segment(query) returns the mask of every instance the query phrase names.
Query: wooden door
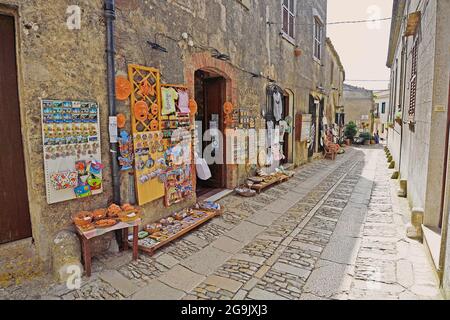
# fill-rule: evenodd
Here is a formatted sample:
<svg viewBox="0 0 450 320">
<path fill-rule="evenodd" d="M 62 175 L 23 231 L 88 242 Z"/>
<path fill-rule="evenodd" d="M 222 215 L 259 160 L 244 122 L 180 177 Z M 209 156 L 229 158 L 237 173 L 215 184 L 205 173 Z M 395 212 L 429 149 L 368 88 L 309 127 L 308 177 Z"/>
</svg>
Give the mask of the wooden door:
<svg viewBox="0 0 450 320">
<path fill-rule="evenodd" d="M 218 115 L 218 128 L 222 134 L 223 138 L 224 123 L 223 106 L 225 102 L 225 95 L 226 83 L 224 78 L 219 77 L 219 78 L 204 79 L 204 101 L 205 105 L 204 112 L 204 126 L 205 130 L 211 129 L 210 125 L 214 115 Z M 225 164 L 212 164 L 210 168 L 212 176 L 205 184 L 209 187 L 216 188 L 225 188 Z M 225 159 L 225 145 L 220 146 L 222 153 L 222 157 L 220 162 L 224 163 Z M 206 142 L 206 144 L 210 144 L 212 142 Z"/>
<path fill-rule="evenodd" d="M 5 140 L 0 144 L 0 221 L 0 244 L 22 239 L 27 238 L 31 236 L 31 226 L 27 190 L 21 129 L 18 90 L 17 68 L 16 61 L 15 28 L 15 24 L 14 17 L 2 15 L 0 15 L 0 130 L 0 137 Z"/>
<path fill-rule="evenodd" d="M 283 142 L 284 141 L 282 145 L 283 151 L 285 158 L 280 161 L 280 164 L 284 164 L 288 163 L 289 157 L 289 134 L 285 133 L 283 138 Z M 285 95 L 283 98 L 283 110 L 282 119 L 285 119 L 289 114 L 290 102 L 289 95 Z"/>
</svg>

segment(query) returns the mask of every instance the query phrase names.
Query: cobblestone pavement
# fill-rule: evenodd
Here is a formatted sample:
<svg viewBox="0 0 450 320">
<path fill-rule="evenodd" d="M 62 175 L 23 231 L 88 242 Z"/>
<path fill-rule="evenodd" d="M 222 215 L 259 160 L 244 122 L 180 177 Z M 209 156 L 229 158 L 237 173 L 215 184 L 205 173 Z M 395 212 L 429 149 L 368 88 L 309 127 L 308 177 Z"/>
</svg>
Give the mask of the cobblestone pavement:
<svg viewBox="0 0 450 320">
<path fill-rule="evenodd" d="M 137 261 L 131 262 L 130 253 L 105 254 L 94 258 L 92 278 L 83 278 L 80 290 L 68 290 L 65 285 L 55 284 L 49 279 L 37 279 L 31 282 L 0 289 L 0 298 L 7 299 L 222 299 L 231 300 L 296 299 L 440 299 L 440 294 L 422 244 L 405 238 L 405 226 L 408 219 L 407 204 L 395 196 L 396 182 L 391 181 L 382 149 L 373 148 L 351 148 L 335 161 L 323 160 L 313 162 L 298 169 L 294 178 L 253 198 L 243 198 L 233 195 L 220 200 L 225 210 L 224 214 L 163 249 L 151 257 L 142 253 Z"/>
</svg>

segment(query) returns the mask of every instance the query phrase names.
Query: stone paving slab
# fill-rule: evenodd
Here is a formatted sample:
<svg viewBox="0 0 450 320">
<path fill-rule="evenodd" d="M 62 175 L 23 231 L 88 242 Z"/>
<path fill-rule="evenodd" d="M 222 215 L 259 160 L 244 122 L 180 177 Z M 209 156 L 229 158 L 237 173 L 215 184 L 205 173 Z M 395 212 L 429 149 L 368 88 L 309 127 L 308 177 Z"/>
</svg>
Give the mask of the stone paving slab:
<svg viewBox="0 0 450 320">
<path fill-rule="evenodd" d="M 204 275 L 209 275 L 213 273 L 218 267 L 222 265 L 231 257 L 231 253 L 225 252 L 216 248 L 212 246 L 209 246 L 191 256 L 181 263 L 182 265 L 195 272 Z"/>
<path fill-rule="evenodd" d="M 137 290 L 138 292 L 139 287 L 137 286 L 131 281 L 115 270 L 108 270 L 100 273 L 99 276 L 101 279 L 107 282 L 113 287 L 119 291 L 123 296 L 128 297 L 135 293 Z"/>
<path fill-rule="evenodd" d="M 200 283 L 206 278 L 202 275 L 194 272 L 182 266 L 177 265 L 157 279 L 170 287 L 187 292 L 189 292 L 192 290 Z"/>
<path fill-rule="evenodd" d="M 185 294 L 185 292 L 173 288 L 155 279 L 155 280 L 151 281 L 147 286 L 143 288 L 135 294 L 133 295 L 132 299 L 135 300 L 177 300 L 182 298 Z"/>
<path fill-rule="evenodd" d="M 226 235 L 234 239 L 243 243 L 247 243 L 250 241 L 265 229 L 265 228 L 256 224 L 250 222 L 244 221 L 235 228 L 228 233 Z"/>
<path fill-rule="evenodd" d="M 253 291 L 252 289 L 248 295 L 248 298 L 255 300 L 287 300 L 287 299 L 271 292 L 263 290 L 259 288 L 254 288 Z"/>
<path fill-rule="evenodd" d="M 208 277 L 205 281 L 206 284 L 214 286 L 235 293 L 237 293 L 240 288 L 242 287 L 242 283 L 231 279 L 213 275 Z"/>
<path fill-rule="evenodd" d="M 242 242 L 235 240 L 225 235 L 220 237 L 210 245 L 214 247 L 225 252 L 234 254 L 235 253 L 239 252 L 244 246 Z"/>
</svg>

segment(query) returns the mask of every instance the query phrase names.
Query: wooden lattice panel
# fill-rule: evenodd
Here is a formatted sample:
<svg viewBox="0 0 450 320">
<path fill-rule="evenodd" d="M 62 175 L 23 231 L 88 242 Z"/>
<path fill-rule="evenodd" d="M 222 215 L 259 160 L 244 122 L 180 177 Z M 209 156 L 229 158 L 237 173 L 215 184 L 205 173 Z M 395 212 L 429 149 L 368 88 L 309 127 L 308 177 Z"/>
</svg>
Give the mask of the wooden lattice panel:
<svg viewBox="0 0 450 320">
<path fill-rule="evenodd" d="M 136 65 L 128 65 L 128 73 L 130 82 L 133 88 L 131 96 L 132 129 L 134 134 L 144 132 L 159 131 L 161 127 L 161 121 L 160 117 L 161 111 L 160 73 L 158 69 Z M 134 110 L 136 103 L 143 100 L 147 105 L 148 109 L 147 111 L 148 115 L 144 121 L 136 118 Z"/>
<path fill-rule="evenodd" d="M 160 73 L 158 69 L 136 65 L 128 65 L 128 72 L 129 80 L 132 85 L 131 103 L 132 127 L 134 150 L 140 150 L 139 141 L 136 137 L 141 135 L 148 136 L 149 133 L 159 131 L 161 127 L 161 100 Z M 153 179 L 145 183 L 139 182 L 140 174 L 136 174 L 136 188 L 139 206 L 164 197 L 164 184 L 157 179 Z M 134 110 L 136 105 L 139 101 L 144 101 L 147 105 L 147 116 L 144 120 L 136 118 Z M 143 157 L 146 161 L 148 157 L 136 155 L 135 162 Z"/>
</svg>

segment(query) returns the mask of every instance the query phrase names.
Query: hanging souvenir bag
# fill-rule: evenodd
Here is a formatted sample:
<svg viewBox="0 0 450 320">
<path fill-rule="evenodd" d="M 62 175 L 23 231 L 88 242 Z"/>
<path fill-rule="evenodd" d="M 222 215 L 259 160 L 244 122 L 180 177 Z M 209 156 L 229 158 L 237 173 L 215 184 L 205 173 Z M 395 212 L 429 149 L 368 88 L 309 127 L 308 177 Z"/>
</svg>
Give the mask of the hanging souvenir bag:
<svg viewBox="0 0 450 320">
<path fill-rule="evenodd" d="M 196 166 L 197 175 L 199 179 L 203 180 L 207 180 L 211 178 L 212 176 L 210 169 L 205 159 L 203 158 L 199 158 L 197 154 L 195 154 Z"/>
</svg>

